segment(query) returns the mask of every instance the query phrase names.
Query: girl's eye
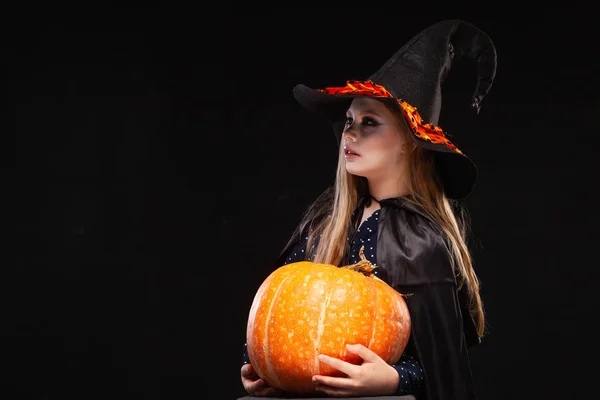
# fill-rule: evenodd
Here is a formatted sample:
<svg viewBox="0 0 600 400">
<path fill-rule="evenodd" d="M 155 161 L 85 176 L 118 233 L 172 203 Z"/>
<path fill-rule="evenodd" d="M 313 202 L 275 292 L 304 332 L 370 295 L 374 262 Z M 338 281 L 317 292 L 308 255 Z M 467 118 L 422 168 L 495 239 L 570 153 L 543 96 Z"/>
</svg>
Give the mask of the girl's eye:
<svg viewBox="0 0 600 400">
<path fill-rule="evenodd" d="M 379 123 L 374 119 L 370 117 L 363 117 L 361 121 L 361 125 L 373 127 L 379 125 Z M 345 126 L 348 126 L 352 125 L 354 121 L 352 117 L 346 117 L 345 120 Z"/>
<path fill-rule="evenodd" d="M 379 125 L 377 121 L 370 117 L 364 117 L 362 120 L 362 125 L 369 126 L 375 126 Z"/>
</svg>

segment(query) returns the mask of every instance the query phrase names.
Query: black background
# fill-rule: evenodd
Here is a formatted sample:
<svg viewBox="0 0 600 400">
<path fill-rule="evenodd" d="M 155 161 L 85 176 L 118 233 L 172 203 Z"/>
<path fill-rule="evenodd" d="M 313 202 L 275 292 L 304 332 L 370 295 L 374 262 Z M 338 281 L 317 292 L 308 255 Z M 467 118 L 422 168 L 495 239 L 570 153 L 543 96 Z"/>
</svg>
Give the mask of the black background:
<svg viewBox="0 0 600 400">
<path fill-rule="evenodd" d="M 595 280 L 598 215 L 593 194 L 597 189 L 598 99 L 597 25 L 592 10 L 549 7 L 526 11 L 514 7 L 442 9 L 408 4 L 404 7 L 258 8 L 213 7 L 192 3 L 185 7 L 132 9 L 97 7 L 33 10 L 4 15 L 11 32 L 4 38 L 7 48 L 9 117 L 14 117 L 16 157 L 4 156 L 5 170 L 11 174 L 7 217 L 16 219 L 16 231 L 4 245 L 17 259 L 4 265 L 1 364 L 2 399 L 196 399 L 211 398 L 234 399 L 244 394 L 239 378 L 247 315 L 252 299 L 308 203 L 333 180 L 337 150 L 330 128 L 303 110 L 292 97 L 292 87 L 300 82 L 315 87 L 343 85 L 346 79 L 365 79 L 416 33 L 443 18 L 462 18 L 490 34 L 498 51 L 498 76 L 477 117 L 467 106 L 476 81 L 474 67 L 467 63 L 451 73 L 445 85 L 441 126 L 452 135 L 456 144 L 479 165 L 480 177 L 473 194 L 466 200 L 472 220 L 472 247 L 488 316 L 489 336 L 472 353 L 473 370 L 480 399 L 595 398 L 597 284 Z"/>
</svg>

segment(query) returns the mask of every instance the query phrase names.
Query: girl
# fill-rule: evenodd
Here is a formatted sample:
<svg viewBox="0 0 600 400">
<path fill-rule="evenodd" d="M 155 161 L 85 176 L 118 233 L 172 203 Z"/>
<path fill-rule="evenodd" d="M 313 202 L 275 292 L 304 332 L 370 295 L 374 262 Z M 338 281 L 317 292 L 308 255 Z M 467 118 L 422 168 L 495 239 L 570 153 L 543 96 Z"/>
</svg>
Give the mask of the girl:
<svg viewBox="0 0 600 400">
<path fill-rule="evenodd" d="M 462 21 L 452 20 L 438 23 L 426 29 L 406 44 L 378 71 L 366 81 L 348 81 L 345 86 L 315 90 L 299 84 L 294 90 L 295 98 L 305 107 L 324 116 L 332 125 L 339 144 L 339 157 L 335 182 L 308 209 L 276 265 L 305 260 L 336 265 L 348 265 L 358 261 L 360 248 L 364 248 L 364 256 L 374 265 L 377 276 L 401 293 L 411 295 L 405 298 L 411 317 L 411 335 L 404 354 L 398 364 L 391 366 L 363 345 L 348 345 L 347 350 L 361 357 L 363 364 L 355 365 L 322 354 L 320 360 L 344 373 L 344 377 L 314 375 L 314 389 L 330 397 L 372 396 L 410 394 L 422 399 L 471 399 L 475 397 L 467 348 L 479 342 L 484 333 L 485 323 L 478 282 L 466 242 L 467 223 L 457 200 L 466 197 L 472 189 L 477 172 L 474 164 L 446 136 L 437 125 L 441 104 L 441 84 L 454 59 L 458 56 L 474 59 L 478 65 L 478 82 L 472 105 L 478 110 L 481 101 L 492 85 L 496 68 L 496 51 L 489 37 L 473 26 Z M 274 396 L 282 394 L 256 375 L 247 358 L 241 372 L 242 382 L 247 392 L 256 396 Z"/>
</svg>

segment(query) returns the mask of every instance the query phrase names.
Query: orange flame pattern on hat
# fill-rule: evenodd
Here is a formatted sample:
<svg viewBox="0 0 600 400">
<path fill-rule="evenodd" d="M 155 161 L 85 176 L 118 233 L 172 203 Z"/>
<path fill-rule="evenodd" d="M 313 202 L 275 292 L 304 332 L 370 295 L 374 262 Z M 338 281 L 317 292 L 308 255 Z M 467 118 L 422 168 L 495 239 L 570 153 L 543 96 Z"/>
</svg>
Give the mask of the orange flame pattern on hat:
<svg viewBox="0 0 600 400">
<path fill-rule="evenodd" d="M 463 154 L 446 136 L 442 129 L 429 123 L 425 123 L 415 107 L 401 99 L 396 99 L 401 108 L 406 120 L 416 137 L 434 144 L 442 144 L 459 154 Z M 375 97 L 395 98 L 386 88 L 371 81 L 357 81 L 351 80 L 343 87 L 329 87 L 322 89 L 317 89 L 317 91 L 332 95 L 343 95 L 347 94 L 360 95 L 365 95 Z"/>
</svg>

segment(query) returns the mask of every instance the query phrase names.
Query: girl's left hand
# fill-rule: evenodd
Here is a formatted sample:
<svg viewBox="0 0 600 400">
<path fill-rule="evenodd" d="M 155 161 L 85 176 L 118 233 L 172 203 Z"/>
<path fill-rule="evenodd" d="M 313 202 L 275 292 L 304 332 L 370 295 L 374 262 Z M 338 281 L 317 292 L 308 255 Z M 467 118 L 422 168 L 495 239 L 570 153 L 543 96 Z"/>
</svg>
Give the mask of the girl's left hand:
<svg viewBox="0 0 600 400">
<path fill-rule="evenodd" d="M 342 360 L 322 354 L 318 356 L 318 360 L 346 374 L 346 377 L 335 377 L 320 375 L 314 375 L 313 378 L 314 389 L 331 397 L 373 396 L 390 395 L 395 392 L 399 383 L 399 377 L 397 371 L 380 357 L 368 348 L 360 344 L 347 344 L 346 347 L 348 352 L 358 355 L 363 360 L 359 366 Z"/>
</svg>

